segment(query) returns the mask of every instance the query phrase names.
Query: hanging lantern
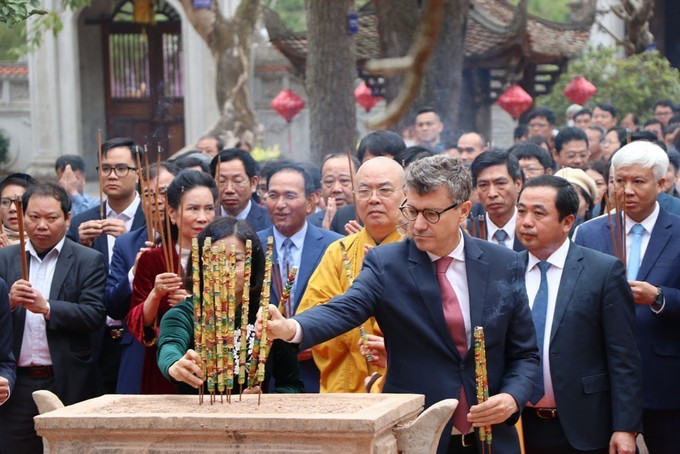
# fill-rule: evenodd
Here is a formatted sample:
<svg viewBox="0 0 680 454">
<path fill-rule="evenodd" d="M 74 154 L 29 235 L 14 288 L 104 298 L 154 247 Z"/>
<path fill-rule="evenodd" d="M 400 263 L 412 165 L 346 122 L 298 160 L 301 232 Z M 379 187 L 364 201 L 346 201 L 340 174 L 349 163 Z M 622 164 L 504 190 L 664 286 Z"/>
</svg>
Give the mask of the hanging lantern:
<svg viewBox="0 0 680 454">
<path fill-rule="evenodd" d="M 290 89 L 282 89 L 279 93 L 270 103 L 270 107 L 283 117 L 289 124 L 295 116 L 305 107 L 304 101 Z"/>
<path fill-rule="evenodd" d="M 365 82 L 363 82 L 357 86 L 354 92 L 356 102 L 368 112 L 380 101 L 381 97 L 373 96 L 372 94 L 372 90 L 367 86 Z"/>
<path fill-rule="evenodd" d="M 156 23 L 155 18 L 155 0 L 133 0 L 133 21 L 138 24 L 152 25 Z"/>
<path fill-rule="evenodd" d="M 533 105 L 533 98 L 523 89 L 518 85 L 511 85 L 498 99 L 498 105 L 507 112 L 515 119 L 521 115 Z"/>
<path fill-rule="evenodd" d="M 574 77 L 563 91 L 563 95 L 572 102 L 583 106 L 597 91 L 596 87 L 593 84 L 583 77 Z"/>
</svg>

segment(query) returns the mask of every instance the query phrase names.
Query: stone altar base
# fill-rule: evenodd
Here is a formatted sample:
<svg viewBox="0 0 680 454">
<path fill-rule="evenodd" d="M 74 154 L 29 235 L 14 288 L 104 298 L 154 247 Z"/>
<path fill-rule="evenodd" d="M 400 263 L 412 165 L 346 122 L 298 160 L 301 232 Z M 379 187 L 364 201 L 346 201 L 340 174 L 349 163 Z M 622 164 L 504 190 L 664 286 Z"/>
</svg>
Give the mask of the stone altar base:
<svg viewBox="0 0 680 454">
<path fill-rule="evenodd" d="M 424 396 L 410 394 L 268 394 L 262 396 L 261 405 L 257 406 L 257 395 L 232 396 L 232 404 L 223 403 L 209 404 L 207 395 L 202 405 L 198 405 L 198 396 L 182 395 L 107 395 L 39 415 L 35 419 L 37 433 L 45 439 L 45 453 L 196 453 L 200 452 L 239 453 L 397 453 L 397 436 L 393 429 L 415 419 L 423 409 Z M 428 446 L 423 446 L 425 453 L 432 449 Z"/>
</svg>

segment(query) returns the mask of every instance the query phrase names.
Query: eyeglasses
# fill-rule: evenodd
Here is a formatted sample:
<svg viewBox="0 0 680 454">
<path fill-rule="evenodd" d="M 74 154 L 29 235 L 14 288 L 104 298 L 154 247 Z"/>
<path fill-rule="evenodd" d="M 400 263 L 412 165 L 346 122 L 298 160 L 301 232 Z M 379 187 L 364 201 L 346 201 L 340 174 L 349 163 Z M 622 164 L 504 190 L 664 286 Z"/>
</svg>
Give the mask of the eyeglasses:
<svg viewBox="0 0 680 454">
<path fill-rule="evenodd" d="M 403 204 L 399 208 L 402 214 L 406 219 L 410 221 L 414 221 L 417 219 L 418 215 L 422 213 L 423 216 L 426 221 L 431 224 L 435 224 L 440 221 L 441 214 L 447 211 L 454 209 L 459 206 L 459 203 L 455 203 L 450 206 L 440 211 L 432 209 L 427 209 L 419 210 L 412 206 Z"/>
<path fill-rule="evenodd" d="M 386 199 L 390 197 L 397 190 L 394 188 L 383 187 L 375 189 L 367 188 L 361 188 L 354 191 L 355 196 L 359 200 L 367 200 L 371 198 L 374 192 L 375 192 L 380 199 Z"/>
<path fill-rule="evenodd" d="M 3 208 L 9 208 L 15 201 L 15 199 L 5 197 L 0 199 L 0 206 Z"/>
<path fill-rule="evenodd" d="M 549 125 L 549 123 L 545 122 L 532 122 L 528 124 L 529 128 L 541 128 L 545 127 Z"/>
<path fill-rule="evenodd" d="M 137 167 L 132 167 L 124 164 L 120 164 L 115 166 L 107 165 L 106 164 L 95 168 L 99 171 L 105 176 L 109 176 L 113 170 L 116 176 L 121 178 L 127 176 L 130 170 L 137 170 Z"/>
</svg>

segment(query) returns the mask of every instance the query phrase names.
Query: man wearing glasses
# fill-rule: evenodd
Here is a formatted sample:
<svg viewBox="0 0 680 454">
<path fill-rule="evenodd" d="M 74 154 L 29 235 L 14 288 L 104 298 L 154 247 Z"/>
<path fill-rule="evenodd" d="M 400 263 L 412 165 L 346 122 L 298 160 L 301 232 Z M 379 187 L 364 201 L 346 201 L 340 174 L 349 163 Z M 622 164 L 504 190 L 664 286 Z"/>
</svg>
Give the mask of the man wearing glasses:
<svg viewBox="0 0 680 454">
<path fill-rule="evenodd" d="M 145 217 L 136 188 L 138 181 L 137 157 L 138 149 L 133 140 L 128 138 L 114 138 L 103 143 L 101 147 L 101 162 L 98 168 L 101 188 L 106 197 L 104 205 L 104 217 L 100 218 L 100 207 L 96 206 L 74 217 L 68 230 L 67 236 L 74 241 L 98 251 L 104 255 L 107 268 L 110 265 L 115 239 L 127 232 L 138 229 L 145 225 Z M 108 314 L 104 331 L 99 364 L 104 382 L 105 393 L 114 393 L 115 389 L 120 359 L 121 339 L 123 332 L 122 322 L 114 319 L 115 315 Z"/>
<path fill-rule="evenodd" d="M 551 109 L 542 106 L 534 109 L 528 116 L 528 137 L 541 137 L 547 141 L 550 146 L 552 146 L 553 140 L 553 133 L 556 120 L 555 116 Z"/>
<path fill-rule="evenodd" d="M 361 272 L 346 293 L 290 319 L 285 319 L 275 310 L 269 310 L 271 319 L 267 328 L 270 336 L 298 344 L 304 349 L 334 337 L 361 324 L 373 315 L 384 334 L 388 361 L 384 392 L 418 393 L 425 395 L 425 405 L 429 406 L 444 399 L 457 398 L 459 403 L 452 419 L 445 427 L 439 445 L 438 453 L 481 453 L 482 447 L 473 431 L 473 426 L 493 425 L 494 452 L 520 453 L 519 442 L 515 428 L 511 426 L 529 397 L 539 361 L 535 333 L 524 286 L 522 267 L 515 251 L 467 236 L 460 230 L 470 210 L 471 176 L 460 161 L 447 155 L 438 155 L 414 162 L 406 171 L 406 199 L 401 208 L 402 214 L 411 221 L 410 231 L 412 238 L 375 248 L 366 255 Z M 486 339 L 486 354 L 490 399 L 479 405 L 476 400 L 473 331 L 476 326 L 483 327 Z M 261 321 L 257 320 L 257 330 L 261 331 Z"/>
<path fill-rule="evenodd" d="M 589 161 L 590 155 L 588 137 L 582 129 L 574 127 L 564 127 L 555 138 L 553 157 L 559 169 L 568 167 L 573 168 L 583 169 Z"/>
</svg>

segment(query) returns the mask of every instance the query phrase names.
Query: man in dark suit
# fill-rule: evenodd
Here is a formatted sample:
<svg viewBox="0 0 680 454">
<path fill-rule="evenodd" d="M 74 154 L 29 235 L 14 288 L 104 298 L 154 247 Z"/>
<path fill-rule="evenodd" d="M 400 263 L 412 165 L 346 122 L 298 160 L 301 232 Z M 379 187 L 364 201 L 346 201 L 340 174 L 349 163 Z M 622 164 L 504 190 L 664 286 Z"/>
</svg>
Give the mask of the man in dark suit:
<svg viewBox="0 0 680 454">
<path fill-rule="evenodd" d="M 613 218 L 612 222 L 616 229 L 623 223 L 626 245 L 627 277 L 636 302 L 636 338 L 642 361 L 643 385 L 643 430 L 645 442 L 651 454 L 677 452 L 677 431 L 680 426 L 680 387 L 677 380 L 680 375 L 680 331 L 677 326 L 680 309 L 680 219 L 659 207 L 657 196 L 662 190 L 668 163 L 667 154 L 656 145 L 648 142 L 636 141 L 621 148 L 612 158 L 616 195 L 626 207 L 625 221 Z M 575 243 L 613 255 L 624 248 L 620 245 L 614 248 L 611 229 L 606 215 L 580 225 L 575 234 Z"/>
<path fill-rule="evenodd" d="M 16 379 L 16 362 L 13 353 L 13 344 L 12 327 L 10 305 L 7 286 L 4 280 L 0 279 L 0 406 L 5 403 L 14 387 Z"/>
<path fill-rule="evenodd" d="M 310 224 L 329 230 L 331 222 L 338 210 L 353 203 L 353 197 L 352 190 L 353 186 L 352 181 L 356 177 L 356 173 L 359 163 L 357 159 L 353 157 L 350 158 L 352 162 L 351 168 L 347 154 L 341 153 L 334 153 L 324 157 L 321 168 L 321 181 L 322 197 L 326 208 L 315 212 L 309 215 L 307 219 Z"/>
<path fill-rule="evenodd" d="M 426 407 L 447 398 L 459 398 L 459 404 L 452 419 L 444 429 L 438 453 L 480 453 L 482 448 L 471 426 L 493 425 L 493 448 L 496 453 L 520 453 L 516 429 L 510 425 L 516 420 L 531 391 L 539 360 L 534 329 L 523 283 L 523 269 L 515 251 L 464 235 L 460 228 L 469 212 L 470 175 L 459 159 L 446 155 L 438 155 L 416 161 L 406 169 L 406 200 L 402 207 L 403 216 L 412 221 L 411 229 L 412 239 L 375 247 L 365 256 L 362 271 L 348 290 L 325 304 L 314 307 L 290 319 L 284 319 L 272 309 L 267 331 L 274 337 L 301 344 L 299 348 L 307 348 L 354 328 L 374 316 L 384 334 L 388 369 L 383 392 L 424 393 Z M 484 327 L 490 399 L 480 405 L 476 402 L 473 332 L 475 326 Z M 261 331 L 261 320 L 256 327 Z"/>
<path fill-rule="evenodd" d="M 522 414 L 526 454 L 591 452 L 606 454 L 610 452 L 634 454 L 636 448 L 635 437 L 642 427 L 642 372 L 634 335 L 635 313 L 633 295 L 627 283 L 624 269 L 620 261 L 608 255 L 570 243 L 569 236 L 579 205 L 578 194 L 567 180 L 548 174 L 531 179 L 520 192 L 517 219 L 517 235 L 527 249 L 519 255 L 526 266 L 525 280 L 538 340 L 542 363 L 531 398 Z"/>
<path fill-rule="evenodd" d="M 313 186 L 309 173 L 294 163 L 282 163 L 270 173 L 267 183 L 267 207 L 274 225 L 257 233 L 264 248 L 268 237 L 274 236 L 274 267 L 272 280 L 271 303 L 278 306 L 281 290 L 286 281 L 287 271 L 298 266 L 296 278 L 290 294 L 290 304 L 286 305 L 288 314 L 294 314 L 304 293 L 311 274 L 316 268 L 329 244 L 342 237 L 338 234 L 310 225 L 306 220 L 306 216 L 314 209 Z M 309 351 L 301 357 L 301 376 L 305 385 L 305 392 L 318 392 L 320 376 Z"/>
<path fill-rule="evenodd" d="M 113 318 L 122 321 L 123 327 L 122 336 L 120 340 L 120 364 L 115 389 L 115 393 L 126 394 L 139 394 L 141 385 L 143 361 L 145 348 L 130 332 L 124 321 L 129 310 L 134 274 L 136 263 L 142 251 L 151 246 L 148 242 L 148 234 L 146 225 L 117 237 L 113 248 L 105 292 L 104 303 L 107 309 L 107 314 Z M 149 165 L 148 176 L 150 190 L 146 189 L 153 200 L 158 200 L 158 206 L 151 206 L 152 211 L 158 209 L 163 220 L 165 215 L 165 206 L 163 198 L 153 198 L 156 186 L 163 193 L 181 170 L 172 162 L 162 162 L 159 171 L 156 164 Z"/>
<path fill-rule="evenodd" d="M 89 209 L 73 217 L 67 236 L 74 241 L 98 251 L 105 257 L 107 268 L 111 260 L 115 240 L 123 234 L 141 227 L 145 225 L 145 218 L 137 189 L 138 179 L 137 158 L 138 148 L 130 138 L 114 138 L 103 143 L 101 147 L 101 162 L 98 168 L 102 190 L 106 197 L 102 220 L 99 206 Z M 114 393 L 120 361 L 121 341 L 123 330 L 122 323 L 113 313 L 107 314 L 106 326 L 97 335 L 101 340 L 95 347 L 95 355 L 98 359 L 106 393 Z"/>
<path fill-rule="evenodd" d="M 473 187 L 476 188 L 480 203 L 472 209 L 472 215 L 468 223 L 468 232 L 480 237 L 484 233 L 486 240 L 517 251 L 523 251 L 524 247 L 515 235 L 516 211 L 516 204 L 517 196 L 525 180 L 518 160 L 512 154 L 497 150 L 491 150 L 477 156 L 472 163 L 471 168 Z"/>
<path fill-rule="evenodd" d="M 22 280 L 21 252 L 18 245 L 0 249 L 0 275 L 11 287 L 9 294 L 13 324 L 13 352 L 18 361 L 16 386 L 7 402 L 0 407 L 1 446 L 4 452 L 15 453 L 42 452 L 42 441 L 35 433 L 32 419 L 38 412 L 30 393 L 40 389 L 51 390 L 67 405 L 100 395 L 102 390 L 101 379 L 93 353 L 91 334 L 103 327 L 106 311 L 102 302 L 106 275 L 105 259 L 99 252 L 73 242 L 65 237 L 70 217 L 70 196 L 57 184 L 47 183 L 29 187 L 22 198 L 25 215 L 25 228 L 29 240 L 26 244 L 29 280 Z"/>
<path fill-rule="evenodd" d="M 272 225 L 267 209 L 257 204 L 253 199 L 253 195 L 256 191 L 258 185 L 257 164 L 248 152 L 233 148 L 221 151 L 218 156 L 214 157 L 210 165 L 211 172 L 217 181 L 220 193 L 219 198 L 221 206 L 219 213 L 223 216 L 229 215 L 238 219 L 247 221 L 256 232 L 267 228 Z"/>
</svg>

